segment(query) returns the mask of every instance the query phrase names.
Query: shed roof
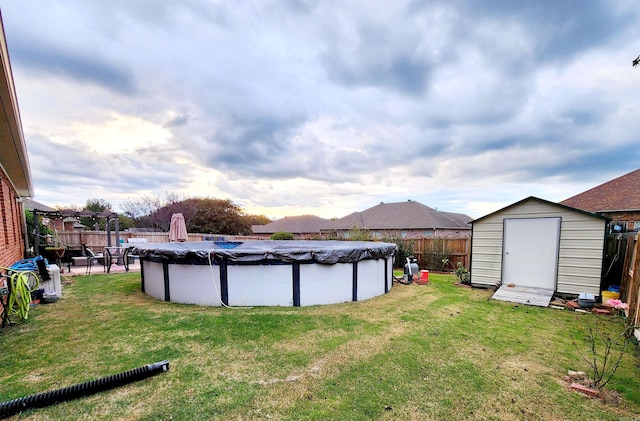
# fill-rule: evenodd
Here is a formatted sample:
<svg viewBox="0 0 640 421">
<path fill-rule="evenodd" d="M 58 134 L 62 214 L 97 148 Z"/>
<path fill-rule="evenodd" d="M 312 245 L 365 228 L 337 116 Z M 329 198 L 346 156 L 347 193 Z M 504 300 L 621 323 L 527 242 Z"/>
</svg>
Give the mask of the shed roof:
<svg viewBox="0 0 640 421">
<path fill-rule="evenodd" d="M 471 228 L 469 224 L 472 218 L 464 214 L 440 211 L 415 201 L 410 200 L 405 202 L 387 203 L 382 203 L 360 212 L 355 212 L 342 218 L 330 222 L 327 229 L 350 229 L 354 227 L 372 230 L 377 229 L 448 229 L 465 230 Z"/>
<path fill-rule="evenodd" d="M 278 232 L 286 232 L 294 234 L 319 233 L 322 228 L 326 226 L 329 220 L 312 215 L 301 215 L 299 216 L 289 216 L 264 225 L 252 225 L 252 232 L 256 234 L 272 234 Z"/>
<path fill-rule="evenodd" d="M 636 211 L 640 210 L 640 168 L 629 173 L 604 183 L 577 195 L 560 202 L 565 205 L 591 212 L 622 211 Z"/>
<path fill-rule="evenodd" d="M 563 204 L 553 202 L 532 196 L 526 198 L 491 213 L 476 219 L 469 223 L 474 224 L 482 220 L 491 216 L 505 211 L 506 210 L 516 207 L 526 202 L 531 201 L 535 201 L 555 207 L 579 213 L 583 214 L 590 217 L 607 220 L 610 219 L 598 214 L 586 211 Z"/>
</svg>

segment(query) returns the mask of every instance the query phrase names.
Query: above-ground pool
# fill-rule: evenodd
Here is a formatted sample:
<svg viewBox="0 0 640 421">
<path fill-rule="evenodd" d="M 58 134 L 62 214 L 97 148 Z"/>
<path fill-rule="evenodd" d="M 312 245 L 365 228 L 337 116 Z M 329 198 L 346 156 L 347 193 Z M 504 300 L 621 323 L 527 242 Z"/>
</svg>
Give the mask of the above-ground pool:
<svg viewBox="0 0 640 421">
<path fill-rule="evenodd" d="M 388 292 L 392 286 L 393 256 L 397 247 L 394 243 L 343 241 L 283 241 L 266 240 L 239 242 L 193 242 L 148 244 L 142 243 L 132 248 L 131 253 L 140 256 L 142 291 L 156 299 L 173 302 L 213 306 L 304 306 L 365 300 Z"/>
</svg>

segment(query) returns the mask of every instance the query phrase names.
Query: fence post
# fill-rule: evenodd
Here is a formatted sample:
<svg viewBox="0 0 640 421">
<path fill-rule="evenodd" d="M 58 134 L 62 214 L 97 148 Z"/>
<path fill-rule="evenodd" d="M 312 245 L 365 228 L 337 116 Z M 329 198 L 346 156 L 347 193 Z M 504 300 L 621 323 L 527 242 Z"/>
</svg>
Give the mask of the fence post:
<svg viewBox="0 0 640 421">
<path fill-rule="evenodd" d="M 465 237 L 465 255 L 463 259 L 463 266 L 468 269 L 470 269 L 471 246 L 471 237 L 467 237 L 466 239 Z"/>
</svg>

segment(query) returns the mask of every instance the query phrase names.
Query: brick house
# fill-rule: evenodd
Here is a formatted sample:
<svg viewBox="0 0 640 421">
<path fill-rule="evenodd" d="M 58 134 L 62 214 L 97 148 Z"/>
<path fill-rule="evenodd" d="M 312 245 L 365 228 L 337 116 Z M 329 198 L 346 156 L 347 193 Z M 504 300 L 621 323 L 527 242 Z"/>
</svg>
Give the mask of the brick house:
<svg viewBox="0 0 640 421">
<path fill-rule="evenodd" d="M 561 202 L 561 204 L 605 216 L 611 219 L 610 232 L 623 232 L 640 230 L 640 169 L 638 169 L 595 187 Z"/>
<path fill-rule="evenodd" d="M 347 239 L 353 229 L 368 231 L 373 238 L 395 237 L 412 239 L 438 237 L 455 238 L 462 238 L 469 237 L 471 232 L 470 217 L 463 214 L 440 211 L 412 200 L 406 202 L 382 203 L 360 212 L 355 212 L 339 219 L 329 220 L 310 215 L 286 217 L 265 225 L 255 225 L 251 227 L 254 235 L 267 237 L 276 232 L 288 232 L 294 234 L 296 239 L 305 239 L 324 238 L 331 236 Z"/>
<path fill-rule="evenodd" d="M 28 158 L 13 79 L 1 14 L 0 15 L 0 99 L 2 106 L 0 113 L 0 266 L 5 267 L 24 257 L 27 242 L 26 237 L 26 223 L 22 203 L 24 199 L 33 196 L 33 189 Z"/>
<path fill-rule="evenodd" d="M 88 229 L 83 225 L 82 225 L 77 217 L 69 216 L 64 217 L 61 215 L 60 217 L 52 218 L 49 221 L 47 226 L 55 231 L 62 232 L 80 231 Z M 25 199 L 23 202 L 23 208 L 28 213 L 35 210 L 40 211 L 44 214 L 48 212 L 55 213 L 65 213 L 64 209 L 61 211 L 43 204 L 31 199 Z M 69 212 L 73 214 L 76 211 L 70 210 Z"/>
<path fill-rule="evenodd" d="M 293 234 L 296 239 L 315 239 L 320 237 L 322 228 L 326 226 L 329 220 L 312 215 L 302 215 L 298 216 L 290 216 L 282 218 L 264 225 L 252 225 L 252 231 L 254 235 L 261 237 L 268 238 L 273 234 L 277 232 L 285 232 Z"/>
<path fill-rule="evenodd" d="M 407 238 L 463 238 L 471 236 L 471 226 L 469 222 L 473 219 L 467 215 L 442 211 L 430 207 L 416 201 L 409 200 L 405 202 L 386 203 L 382 202 L 361 212 L 355 212 L 342 218 L 331 221 L 322 231 L 326 233 L 332 232 L 343 238 L 348 238 L 350 229 L 361 229 L 369 231 L 374 238 L 394 237 Z"/>
</svg>

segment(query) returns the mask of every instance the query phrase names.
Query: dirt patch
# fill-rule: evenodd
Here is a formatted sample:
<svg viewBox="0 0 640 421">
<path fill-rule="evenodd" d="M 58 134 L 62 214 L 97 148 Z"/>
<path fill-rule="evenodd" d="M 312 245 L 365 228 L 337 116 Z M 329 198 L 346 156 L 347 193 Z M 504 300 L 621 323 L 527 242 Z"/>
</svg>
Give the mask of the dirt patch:
<svg viewBox="0 0 640 421">
<path fill-rule="evenodd" d="M 582 372 L 578 372 L 576 373 L 570 373 L 564 377 L 563 382 L 567 388 L 575 392 L 580 393 L 585 396 L 598 400 L 609 405 L 616 406 L 620 405 L 622 401 L 620 394 L 614 391 L 605 388 L 599 389 L 593 388 L 590 380 L 586 374 Z"/>
</svg>

